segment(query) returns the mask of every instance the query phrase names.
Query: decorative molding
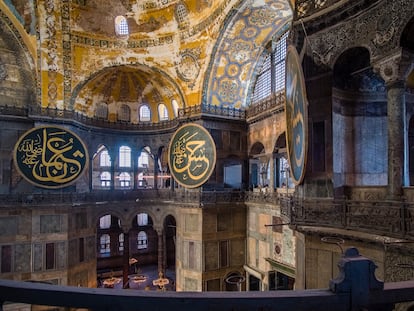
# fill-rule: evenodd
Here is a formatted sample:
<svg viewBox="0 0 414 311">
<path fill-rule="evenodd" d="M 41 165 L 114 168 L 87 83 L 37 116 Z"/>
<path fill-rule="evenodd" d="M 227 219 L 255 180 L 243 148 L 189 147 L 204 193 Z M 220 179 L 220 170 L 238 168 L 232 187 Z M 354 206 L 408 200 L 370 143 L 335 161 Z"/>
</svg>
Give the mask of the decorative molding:
<svg viewBox="0 0 414 311">
<path fill-rule="evenodd" d="M 312 57 L 317 65 L 325 65 L 333 68 L 336 60 L 344 51 L 352 47 L 358 46 L 368 48 L 372 61 L 382 56 L 391 53 L 395 47 L 399 46 L 399 41 L 401 34 L 411 17 L 414 9 L 414 2 L 409 2 L 401 0 L 395 1 L 383 1 L 379 3 L 375 9 L 372 9 L 347 20 L 313 34 L 307 37 L 309 43 L 306 52 L 310 57 Z M 303 26 L 307 29 L 312 27 L 312 20 Z M 296 31 L 301 31 L 298 24 Z"/>
</svg>

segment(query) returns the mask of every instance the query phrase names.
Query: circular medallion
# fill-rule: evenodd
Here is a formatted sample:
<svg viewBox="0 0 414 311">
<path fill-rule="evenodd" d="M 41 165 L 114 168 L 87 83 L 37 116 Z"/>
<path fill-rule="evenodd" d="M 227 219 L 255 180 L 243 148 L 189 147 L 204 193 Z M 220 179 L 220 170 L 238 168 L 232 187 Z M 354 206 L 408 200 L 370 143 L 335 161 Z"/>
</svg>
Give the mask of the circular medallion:
<svg viewBox="0 0 414 311">
<path fill-rule="evenodd" d="M 289 46 L 287 50 L 286 61 L 286 101 L 285 105 L 286 121 L 286 136 L 289 164 L 290 162 L 290 175 L 296 185 L 300 184 L 302 181 L 304 176 L 307 151 L 307 134 L 308 136 L 307 125 L 308 120 L 307 113 L 307 105 L 306 88 L 302 69 L 298 54 L 294 46 Z"/>
<path fill-rule="evenodd" d="M 208 131 L 203 127 L 197 124 L 189 123 L 177 129 L 172 138 L 169 146 L 168 157 L 168 161 L 171 173 L 175 180 L 181 185 L 186 188 L 195 188 L 205 183 L 209 178 L 214 170 L 216 159 L 216 150 L 214 141 Z"/>
<path fill-rule="evenodd" d="M 39 187 L 56 189 L 65 187 L 73 183 L 81 176 L 88 164 L 88 155 L 86 147 L 77 135 L 66 129 L 58 127 L 46 126 L 31 129 L 21 136 L 17 142 L 14 149 L 14 163 L 20 174 L 29 182 Z"/>
</svg>

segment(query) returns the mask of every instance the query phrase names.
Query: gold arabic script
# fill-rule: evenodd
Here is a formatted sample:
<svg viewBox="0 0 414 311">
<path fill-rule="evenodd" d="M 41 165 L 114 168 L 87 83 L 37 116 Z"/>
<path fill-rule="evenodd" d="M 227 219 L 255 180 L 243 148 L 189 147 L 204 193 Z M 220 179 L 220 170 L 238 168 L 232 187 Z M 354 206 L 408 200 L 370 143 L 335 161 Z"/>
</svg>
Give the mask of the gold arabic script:
<svg viewBox="0 0 414 311">
<path fill-rule="evenodd" d="M 197 181 L 203 178 L 207 173 L 210 165 L 210 161 L 206 155 L 206 141 L 197 139 L 198 132 L 191 133 L 187 131 L 180 136 L 173 146 L 173 169 L 176 173 L 181 174 L 183 180 L 189 179 Z"/>
<path fill-rule="evenodd" d="M 41 132 L 36 134 L 32 137 L 29 136 L 21 141 L 16 149 L 18 156 L 17 160 L 19 161 L 21 166 L 25 166 L 24 172 L 30 172 L 33 181 L 37 181 L 43 184 L 46 182 L 54 184 L 65 184 L 77 178 L 82 171 L 85 155 L 84 150 L 75 144 L 74 138 L 65 131 L 48 131 L 45 127 Z"/>
</svg>

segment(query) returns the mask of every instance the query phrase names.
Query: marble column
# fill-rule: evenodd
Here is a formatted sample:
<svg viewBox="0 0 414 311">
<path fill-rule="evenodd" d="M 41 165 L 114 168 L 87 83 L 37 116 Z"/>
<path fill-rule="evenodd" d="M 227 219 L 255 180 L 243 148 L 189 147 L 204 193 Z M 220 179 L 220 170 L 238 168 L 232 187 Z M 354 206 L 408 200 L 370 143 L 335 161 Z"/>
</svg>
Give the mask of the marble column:
<svg viewBox="0 0 414 311">
<path fill-rule="evenodd" d="M 130 255 L 129 236 L 129 229 L 123 229 L 124 235 L 124 242 L 123 261 L 122 259 L 123 265 L 123 276 L 122 280 L 123 284 L 123 288 L 129 288 L 129 259 Z"/>
<path fill-rule="evenodd" d="M 110 170 L 111 178 L 110 190 L 114 190 L 115 188 L 115 153 L 113 152 L 110 153 L 111 159 L 111 166 Z"/>
<path fill-rule="evenodd" d="M 158 173 L 159 169 L 158 160 L 158 156 L 155 155 L 154 158 L 154 171 L 153 175 L 154 179 L 154 189 L 158 189 Z"/>
<path fill-rule="evenodd" d="M 158 229 L 157 231 L 156 229 L 158 236 L 158 272 L 163 272 L 161 273 L 165 274 L 164 267 L 164 246 L 163 231 L 162 229 Z"/>
<path fill-rule="evenodd" d="M 405 151 L 405 143 L 408 129 L 406 123 L 405 82 L 412 66 L 411 64 L 412 56 L 402 50 L 398 50 L 391 55 L 375 63 L 374 68 L 379 75 L 384 79 L 387 91 L 387 124 L 388 146 L 388 198 L 393 200 L 402 198 L 402 188 L 404 185 L 405 176 L 408 176 L 408 158 Z"/>
</svg>

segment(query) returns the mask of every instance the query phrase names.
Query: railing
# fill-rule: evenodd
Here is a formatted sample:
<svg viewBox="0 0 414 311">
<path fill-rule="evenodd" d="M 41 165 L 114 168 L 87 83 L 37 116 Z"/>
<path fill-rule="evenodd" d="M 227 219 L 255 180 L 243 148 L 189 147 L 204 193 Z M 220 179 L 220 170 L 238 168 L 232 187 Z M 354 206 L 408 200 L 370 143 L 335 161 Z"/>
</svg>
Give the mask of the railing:
<svg viewBox="0 0 414 311">
<path fill-rule="evenodd" d="M 246 119 L 250 122 L 263 118 L 268 117 L 270 114 L 284 111 L 285 105 L 285 96 L 284 92 L 279 92 L 281 93 L 273 94 L 265 99 L 253 104 L 247 109 L 246 114 Z"/>
<path fill-rule="evenodd" d="M 71 110 L 52 108 L 43 108 L 36 106 L 30 107 L 30 110 L 25 108 L 16 107 L 0 106 L 0 115 L 6 115 L 27 116 L 44 120 L 51 119 L 67 120 L 67 122 L 75 121 L 87 126 L 102 128 L 107 128 L 113 130 L 146 131 L 172 130 L 178 126 L 181 119 L 199 118 L 203 115 L 212 115 L 219 118 L 221 117 L 239 120 L 245 120 L 247 112 L 243 109 L 238 109 L 230 107 L 222 107 L 214 105 L 205 105 L 197 105 L 184 108 L 178 110 L 178 118 L 159 122 L 146 122 L 132 123 L 127 121 L 115 120 L 113 121 L 106 119 L 95 117 L 89 117 L 81 113 Z"/>
<path fill-rule="evenodd" d="M 0 194 L 0 208 L 19 205 L 28 207 L 35 206 L 65 205 L 70 204 L 74 206 L 93 203 L 106 203 L 128 201 L 132 202 L 147 201 L 170 204 L 176 202 L 189 204 L 193 207 L 206 207 L 210 204 L 248 203 L 269 204 L 279 208 L 283 217 L 292 225 L 300 225 L 336 228 L 370 232 L 397 238 L 414 238 L 414 202 L 378 200 L 361 200 L 308 198 L 304 199 L 299 199 L 290 193 L 271 191 L 251 191 L 203 189 L 194 190 L 164 188 L 166 189 L 104 190 L 95 190 L 83 193 L 53 191 L 49 192 L 25 194 Z"/>
<path fill-rule="evenodd" d="M 331 280 L 328 289 L 284 291 L 250 292 L 193 292 L 147 291 L 95 288 L 85 288 L 53 285 L 29 282 L 5 280 L 0 280 L 0 310 L 7 310 L 7 302 L 59 307 L 85 308 L 92 310 L 115 310 L 119 311 L 136 310 L 163 310 L 198 311 L 245 310 L 288 311 L 333 310 L 340 311 L 371 310 L 392 311 L 395 303 L 408 302 L 414 299 L 414 281 L 390 283 L 383 283 L 375 278 L 375 263 L 359 254 L 357 249 L 351 248 L 346 251 L 338 264 L 340 270 L 338 278 Z"/>
<path fill-rule="evenodd" d="M 295 199 L 291 201 L 290 213 L 291 223 L 297 225 L 310 225 L 340 228 L 351 230 L 367 231 L 380 234 L 401 238 L 414 238 L 414 203 L 398 201 L 370 201 L 323 199 L 309 199 L 301 200 Z"/>
</svg>

